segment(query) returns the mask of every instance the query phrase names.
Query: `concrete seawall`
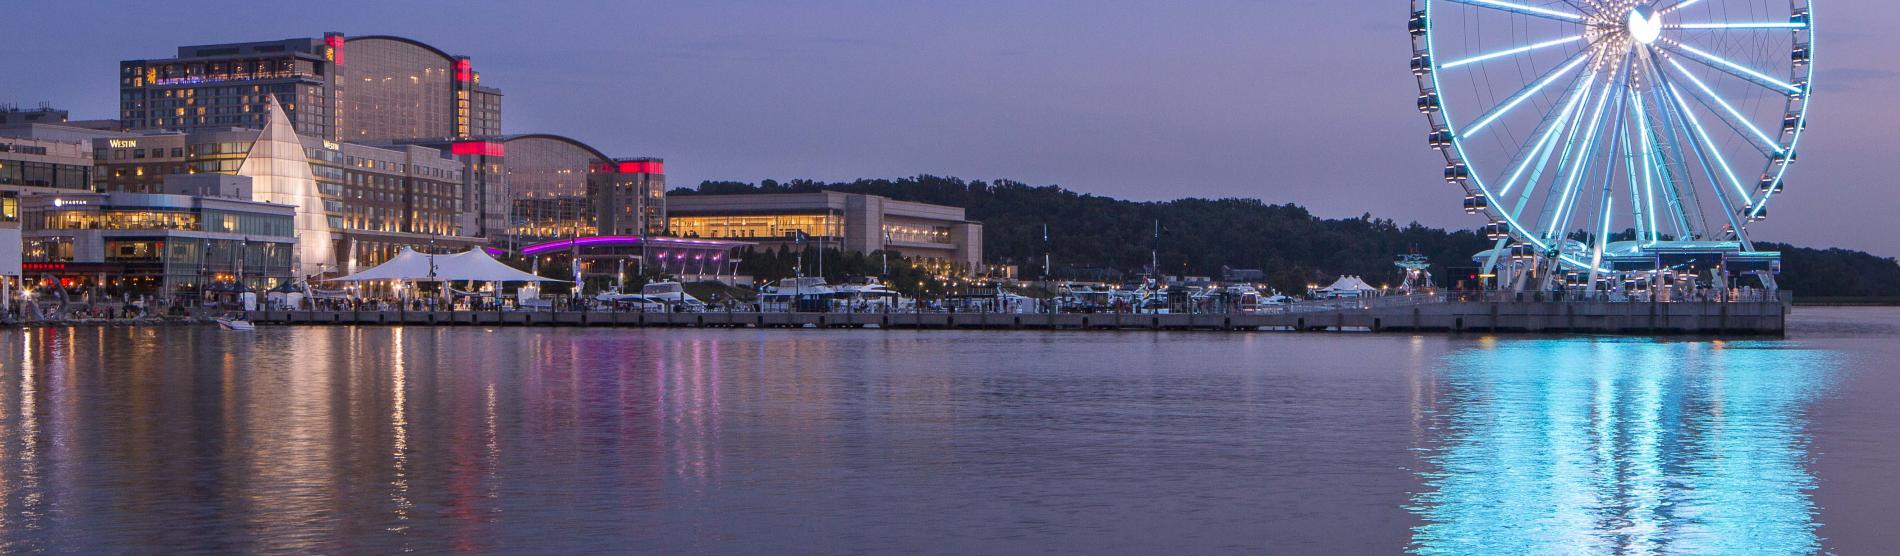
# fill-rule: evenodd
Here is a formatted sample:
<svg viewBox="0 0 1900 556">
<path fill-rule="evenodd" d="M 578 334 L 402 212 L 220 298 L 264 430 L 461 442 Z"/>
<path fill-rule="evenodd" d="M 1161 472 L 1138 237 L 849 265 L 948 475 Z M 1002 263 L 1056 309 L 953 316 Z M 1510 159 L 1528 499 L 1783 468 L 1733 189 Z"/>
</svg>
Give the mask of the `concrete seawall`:
<svg viewBox="0 0 1900 556">
<path fill-rule="evenodd" d="M 789 313 L 711 312 L 703 313 L 420 311 L 352 312 L 348 311 L 256 311 L 249 318 L 260 324 L 315 325 L 562 326 L 641 327 L 697 327 L 955 329 L 1321 331 L 1539 333 L 1655 335 L 1784 335 L 1790 306 L 1786 301 L 1729 303 L 1463 302 L 1277 314 L 1111 314 L 853 313 Z"/>
</svg>

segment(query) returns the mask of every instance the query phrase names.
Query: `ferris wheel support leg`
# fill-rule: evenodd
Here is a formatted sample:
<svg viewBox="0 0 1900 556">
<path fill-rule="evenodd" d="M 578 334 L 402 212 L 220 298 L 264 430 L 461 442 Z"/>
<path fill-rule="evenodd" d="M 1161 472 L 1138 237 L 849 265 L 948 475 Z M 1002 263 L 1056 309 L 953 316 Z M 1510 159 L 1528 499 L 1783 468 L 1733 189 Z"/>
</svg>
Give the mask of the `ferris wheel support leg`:
<svg viewBox="0 0 1900 556">
<path fill-rule="evenodd" d="M 1772 273 L 1768 271 L 1757 271 L 1753 272 L 1760 281 L 1766 291 L 1773 292 L 1778 291 L 1778 284 Z"/>
</svg>

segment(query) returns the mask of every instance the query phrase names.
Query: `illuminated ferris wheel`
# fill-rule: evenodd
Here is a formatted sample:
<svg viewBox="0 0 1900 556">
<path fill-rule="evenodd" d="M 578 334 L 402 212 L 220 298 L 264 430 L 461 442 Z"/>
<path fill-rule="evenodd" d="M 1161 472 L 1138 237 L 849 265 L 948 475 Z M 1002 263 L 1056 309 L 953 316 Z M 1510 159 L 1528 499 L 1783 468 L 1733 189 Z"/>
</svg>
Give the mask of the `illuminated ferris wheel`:
<svg viewBox="0 0 1900 556">
<path fill-rule="evenodd" d="M 1414 48 L 1412 66 L 1420 91 L 1416 104 L 1432 124 L 1428 141 L 1446 157 L 1445 180 L 1464 188 L 1466 212 L 1487 216 L 1484 232 L 1497 243 L 1486 269 L 1502 258 L 1533 259 L 1553 270 L 1596 273 L 1620 270 L 1614 261 L 1655 260 L 1654 253 L 1688 248 L 1729 249 L 1743 256 L 1755 250 L 1748 238 L 1748 225 L 1766 218 L 1769 201 L 1781 191 L 1804 129 L 1813 74 L 1811 0 L 1414 0 L 1409 27 Z"/>
</svg>

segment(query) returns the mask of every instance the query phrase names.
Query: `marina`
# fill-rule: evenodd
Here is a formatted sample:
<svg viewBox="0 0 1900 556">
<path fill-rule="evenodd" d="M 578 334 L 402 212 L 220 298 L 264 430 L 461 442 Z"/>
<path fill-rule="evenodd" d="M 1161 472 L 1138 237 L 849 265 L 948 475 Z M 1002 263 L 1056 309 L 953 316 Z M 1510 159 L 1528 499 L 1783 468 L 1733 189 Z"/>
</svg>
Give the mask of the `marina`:
<svg viewBox="0 0 1900 556">
<path fill-rule="evenodd" d="M 1114 330 L 1452 332 L 1624 334 L 1783 335 L 1792 306 L 1787 297 L 1774 300 L 1740 302 L 1654 303 L 1484 301 L 1402 304 L 1265 313 L 1203 313 L 1199 314 L 1085 313 L 823 312 L 708 311 L 704 312 L 584 311 L 329 311 L 261 310 L 247 314 L 256 323 L 283 325 L 576 326 L 589 327 L 783 328 Z"/>
</svg>

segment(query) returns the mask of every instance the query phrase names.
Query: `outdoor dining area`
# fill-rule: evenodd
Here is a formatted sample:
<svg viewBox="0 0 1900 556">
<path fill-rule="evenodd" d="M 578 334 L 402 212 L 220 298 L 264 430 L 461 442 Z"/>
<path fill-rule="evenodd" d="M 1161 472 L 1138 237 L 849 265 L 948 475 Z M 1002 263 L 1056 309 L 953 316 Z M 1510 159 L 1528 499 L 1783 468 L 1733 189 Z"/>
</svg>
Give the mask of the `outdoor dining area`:
<svg viewBox="0 0 1900 556">
<path fill-rule="evenodd" d="M 267 301 L 271 307 L 298 310 L 490 310 L 508 307 L 531 307 L 541 303 L 538 284 L 544 282 L 563 282 L 517 269 L 495 259 L 483 247 L 450 254 L 424 253 L 405 248 L 384 263 L 360 272 L 322 281 L 337 284 L 340 288 L 313 288 L 303 292 L 292 289 L 270 292 Z M 504 286 L 519 283 L 514 300 L 503 297 Z M 424 293 L 424 285 L 434 285 L 433 292 Z"/>
</svg>

